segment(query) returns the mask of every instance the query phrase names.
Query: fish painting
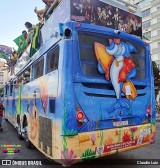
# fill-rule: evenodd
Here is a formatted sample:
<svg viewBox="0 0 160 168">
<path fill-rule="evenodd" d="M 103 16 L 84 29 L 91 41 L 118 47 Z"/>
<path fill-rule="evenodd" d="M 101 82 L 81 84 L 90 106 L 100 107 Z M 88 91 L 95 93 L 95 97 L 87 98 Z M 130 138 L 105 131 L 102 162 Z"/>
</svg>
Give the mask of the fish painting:
<svg viewBox="0 0 160 168">
<path fill-rule="evenodd" d="M 124 108 L 129 109 L 129 106 L 127 102 L 128 101 L 122 100 L 121 95 L 122 90 L 125 94 L 127 99 L 131 99 L 133 100 L 136 98 L 137 94 L 136 90 L 133 83 L 132 84 L 131 78 L 132 78 L 136 77 L 137 73 L 137 71 L 134 63 L 133 62 L 131 55 L 132 52 L 136 53 L 137 51 L 135 47 L 131 44 L 123 42 L 119 39 L 109 39 L 109 45 L 105 46 L 99 43 L 95 42 L 94 45 L 95 52 L 98 63 L 98 70 L 101 74 L 105 74 L 105 76 L 106 80 L 111 82 L 113 86 L 116 96 L 116 101 L 112 106 L 110 109 L 110 113 L 114 111 L 119 108 Z M 129 85 L 129 91 L 126 89 Z"/>
</svg>

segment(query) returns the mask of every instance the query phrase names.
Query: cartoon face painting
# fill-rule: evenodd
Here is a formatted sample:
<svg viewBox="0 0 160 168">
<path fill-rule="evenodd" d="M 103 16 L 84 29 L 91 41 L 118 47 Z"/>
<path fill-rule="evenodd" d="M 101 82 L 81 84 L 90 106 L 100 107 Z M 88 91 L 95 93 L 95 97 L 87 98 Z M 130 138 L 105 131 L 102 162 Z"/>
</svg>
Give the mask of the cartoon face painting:
<svg viewBox="0 0 160 168">
<path fill-rule="evenodd" d="M 133 83 L 132 83 L 131 79 L 136 77 L 137 72 L 131 56 L 132 51 L 133 52 L 137 52 L 136 48 L 131 44 L 123 42 L 119 39 L 109 39 L 109 45 L 105 46 L 99 43 L 95 42 L 94 44 L 95 52 L 98 63 L 98 70 L 101 74 L 105 74 L 105 76 L 106 80 L 111 82 L 113 86 L 116 96 L 116 101 L 112 107 L 110 109 L 111 112 L 116 110 L 118 108 L 124 108 L 128 109 L 129 107 L 128 103 L 121 98 L 121 92 L 123 91 L 129 101 L 130 99 L 134 100 L 136 98 L 137 94 L 136 90 Z"/>
</svg>

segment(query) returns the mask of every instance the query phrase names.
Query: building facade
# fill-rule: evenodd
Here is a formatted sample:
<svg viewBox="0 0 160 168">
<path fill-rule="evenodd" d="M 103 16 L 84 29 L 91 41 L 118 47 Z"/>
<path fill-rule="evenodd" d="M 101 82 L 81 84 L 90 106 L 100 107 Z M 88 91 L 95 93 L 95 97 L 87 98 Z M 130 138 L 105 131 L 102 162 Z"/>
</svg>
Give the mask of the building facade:
<svg viewBox="0 0 160 168">
<path fill-rule="evenodd" d="M 152 60 L 156 62 L 156 63 L 159 67 L 160 70 L 160 0 L 132 0 L 132 4 L 133 3 L 137 5 L 141 8 L 142 14 L 142 21 L 143 35 L 150 40 L 151 54 Z"/>
<path fill-rule="evenodd" d="M 4 61 L 0 61 L 0 89 L 3 88 L 3 87 L 5 83 L 6 82 L 7 82 L 9 78 L 8 71 L 3 69 L 6 69 L 4 68 L 5 64 L 5 62 Z"/>
</svg>

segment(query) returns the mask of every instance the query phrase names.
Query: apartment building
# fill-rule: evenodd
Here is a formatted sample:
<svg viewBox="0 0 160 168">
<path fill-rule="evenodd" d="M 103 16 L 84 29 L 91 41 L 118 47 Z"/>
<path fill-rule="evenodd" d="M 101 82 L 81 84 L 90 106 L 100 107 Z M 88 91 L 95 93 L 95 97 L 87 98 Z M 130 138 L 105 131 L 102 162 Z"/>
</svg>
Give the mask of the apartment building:
<svg viewBox="0 0 160 168">
<path fill-rule="evenodd" d="M 8 77 L 8 72 L 9 71 L 5 70 L 4 69 L 5 62 L 4 61 L 0 61 L 0 88 L 4 88 L 3 87 L 6 81 L 7 83 L 8 80 L 9 75 Z"/>
<path fill-rule="evenodd" d="M 150 40 L 151 54 L 152 60 L 156 62 L 160 70 L 160 0 L 132 0 L 132 2 L 130 1 L 130 2 L 138 5 L 141 9 L 142 13 L 142 19 L 143 35 Z"/>
</svg>

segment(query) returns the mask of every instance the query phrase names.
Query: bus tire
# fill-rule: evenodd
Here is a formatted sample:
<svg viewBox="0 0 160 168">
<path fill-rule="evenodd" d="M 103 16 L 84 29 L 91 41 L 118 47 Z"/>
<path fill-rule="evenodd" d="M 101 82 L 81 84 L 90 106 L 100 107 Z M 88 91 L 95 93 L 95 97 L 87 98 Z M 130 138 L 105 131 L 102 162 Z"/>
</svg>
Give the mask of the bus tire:
<svg viewBox="0 0 160 168">
<path fill-rule="evenodd" d="M 27 128 L 24 136 L 25 144 L 28 149 L 32 149 L 32 145 L 33 146 L 31 142 L 28 138 L 28 135 Z M 24 128 L 28 126 L 27 118 L 25 118 L 23 124 L 23 126 Z"/>
<path fill-rule="evenodd" d="M 26 146 L 28 149 L 32 149 L 32 144 L 28 138 L 25 138 L 25 142 Z"/>
<path fill-rule="evenodd" d="M 21 128 L 19 124 L 17 130 L 18 138 L 19 140 L 23 140 L 22 133 L 21 132 Z"/>
<path fill-rule="evenodd" d="M 5 121 L 8 122 L 8 120 L 9 119 L 5 118 Z"/>
</svg>

